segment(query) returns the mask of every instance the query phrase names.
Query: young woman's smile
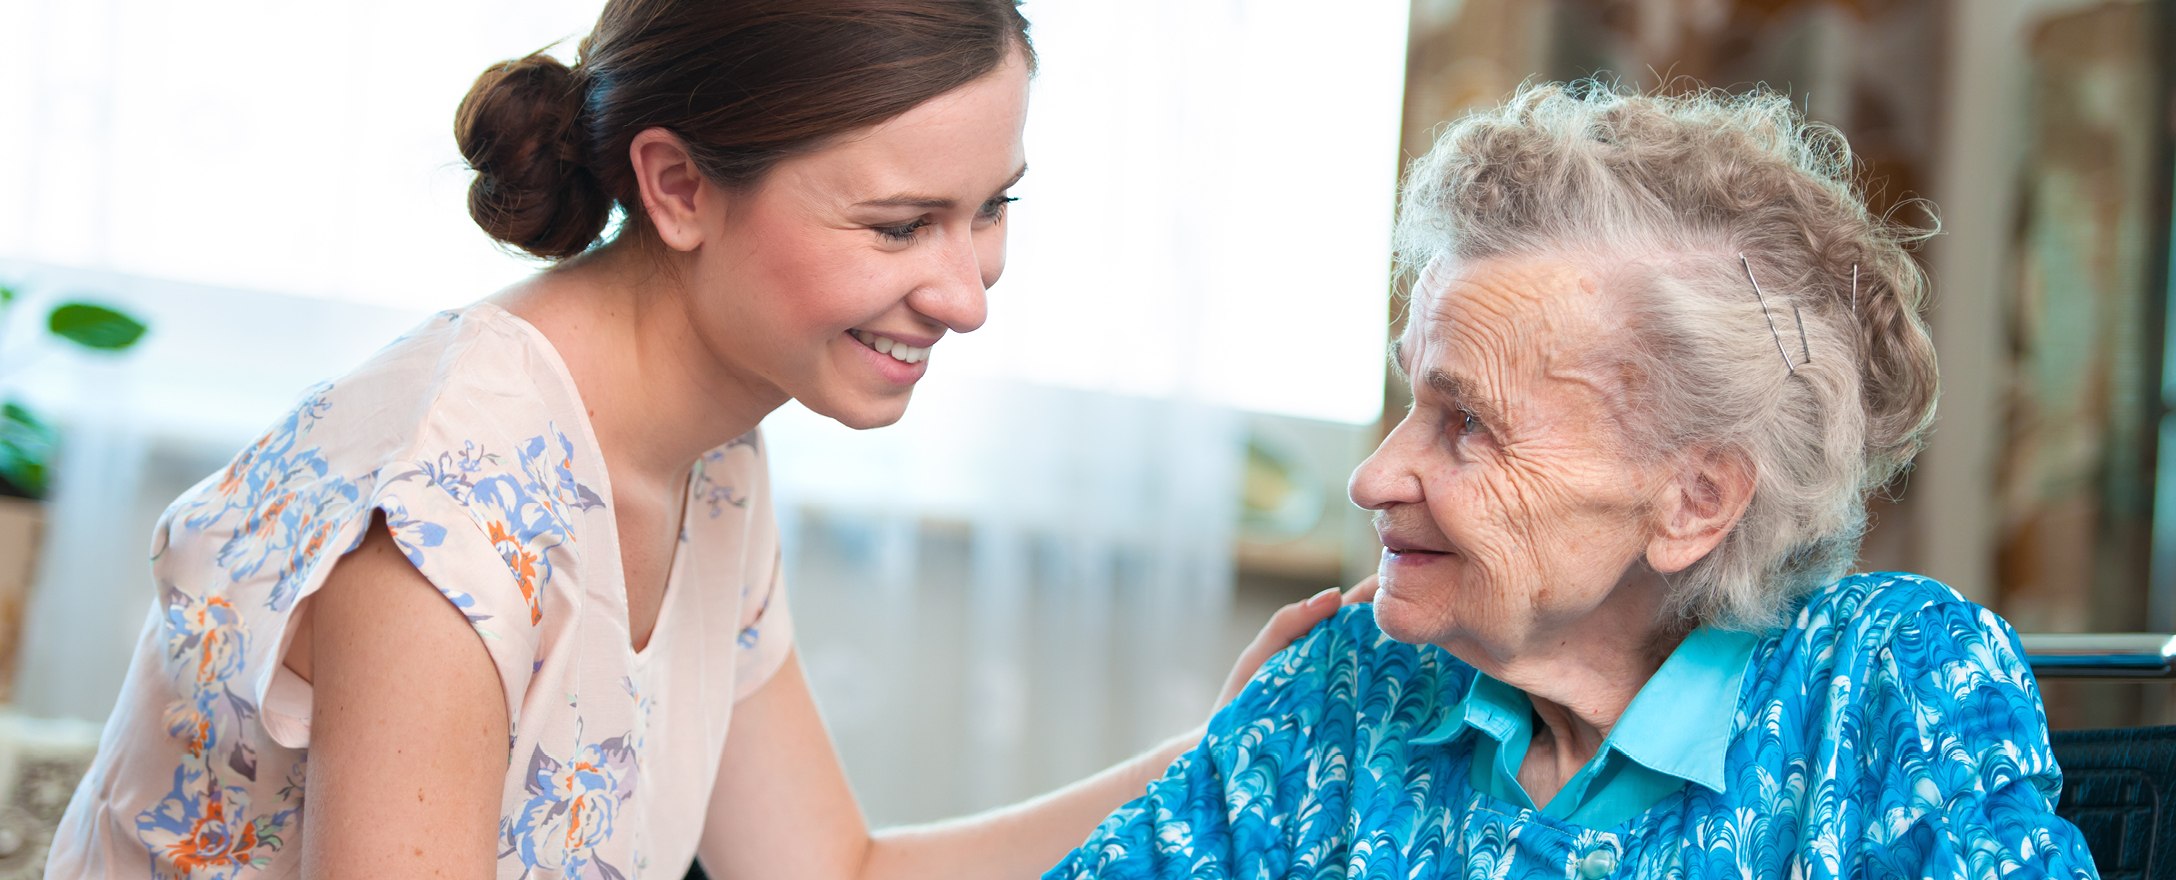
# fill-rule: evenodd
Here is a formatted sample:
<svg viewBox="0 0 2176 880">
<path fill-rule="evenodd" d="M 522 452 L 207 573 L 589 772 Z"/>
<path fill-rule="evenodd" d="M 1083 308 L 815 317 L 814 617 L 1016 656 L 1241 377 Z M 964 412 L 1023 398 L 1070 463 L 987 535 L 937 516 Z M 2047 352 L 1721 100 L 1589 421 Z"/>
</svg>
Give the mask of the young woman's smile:
<svg viewBox="0 0 2176 880">
<path fill-rule="evenodd" d="M 761 183 L 745 191 L 726 190 L 708 211 L 718 247 L 705 245 L 692 256 L 688 323 L 725 373 L 756 381 L 755 392 L 780 402 L 787 397 L 855 429 L 890 424 L 902 416 L 914 385 L 926 374 L 940 341 L 949 334 L 977 330 L 987 318 L 987 290 L 1003 274 L 1008 190 L 1026 172 L 1022 142 L 1029 79 L 1024 57 L 1017 53 L 996 71 L 860 134 L 779 163 Z"/>
<path fill-rule="evenodd" d="M 927 361 L 936 342 L 934 337 L 913 338 L 880 334 L 862 330 L 849 330 L 846 335 L 880 375 L 901 386 L 908 386 L 919 380 L 927 372 Z"/>
</svg>

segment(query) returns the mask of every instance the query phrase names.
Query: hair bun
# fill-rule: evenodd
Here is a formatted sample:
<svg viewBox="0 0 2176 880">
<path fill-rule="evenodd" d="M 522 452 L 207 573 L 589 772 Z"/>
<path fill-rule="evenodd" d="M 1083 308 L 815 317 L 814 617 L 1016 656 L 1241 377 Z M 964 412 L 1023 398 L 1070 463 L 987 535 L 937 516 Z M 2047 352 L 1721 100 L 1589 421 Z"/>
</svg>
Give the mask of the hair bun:
<svg viewBox="0 0 2176 880">
<path fill-rule="evenodd" d="M 577 121 L 583 100 L 581 84 L 574 71 L 555 58 L 540 52 L 491 66 L 476 81 L 458 108 L 454 133 L 463 158 L 476 175 L 469 189 L 468 206 L 474 222 L 495 239 L 540 257 L 558 259 L 581 253 L 601 235 L 609 217 L 612 200 L 583 160 L 582 136 Z"/>
</svg>

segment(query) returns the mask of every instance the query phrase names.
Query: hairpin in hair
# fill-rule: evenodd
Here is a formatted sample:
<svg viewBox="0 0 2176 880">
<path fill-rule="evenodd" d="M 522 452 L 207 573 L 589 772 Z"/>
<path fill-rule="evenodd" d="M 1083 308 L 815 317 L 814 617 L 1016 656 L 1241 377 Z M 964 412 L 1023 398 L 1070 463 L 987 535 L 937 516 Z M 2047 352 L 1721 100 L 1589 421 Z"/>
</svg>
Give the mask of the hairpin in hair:
<svg viewBox="0 0 2176 880">
<path fill-rule="evenodd" d="M 1790 374 L 1795 375 L 1796 364 L 1791 362 L 1781 340 L 1765 301 L 1765 297 L 1752 271 L 1749 261 L 1742 252 L 1739 256 L 1746 275 L 1756 294 L 1757 300 L 1760 304 L 1781 358 Z M 1810 347 L 1804 329 L 1802 316 L 1797 307 L 1793 306 L 1796 321 L 1805 357 L 1803 362 L 1810 363 Z"/>
<path fill-rule="evenodd" d="M 1853 270 L 1850 306 L 1851 304 L 1851 314 L 1855 323 L 1858 315 L 1857 309 L 1859 278 L 1859 265 L 1854 263 Z"/>
<path fill-rule="evenodd" d="M 1801 340 L 1803 359 L 1801 363 L 1810 363 L 1810 344 L 1806 334 L 1800 309 L 1794 304 L 1793 309 L 1794 317 Z"/>
</svg>

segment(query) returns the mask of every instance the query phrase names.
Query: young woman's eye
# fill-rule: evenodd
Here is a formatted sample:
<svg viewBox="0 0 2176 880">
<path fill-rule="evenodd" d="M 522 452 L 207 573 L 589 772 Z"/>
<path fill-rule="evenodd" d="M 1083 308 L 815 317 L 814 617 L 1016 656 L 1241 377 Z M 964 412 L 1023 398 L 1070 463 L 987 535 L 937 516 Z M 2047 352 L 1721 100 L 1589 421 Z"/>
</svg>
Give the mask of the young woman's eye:
<svg viewBox="0 0 2176 880">
<path fill-rule="evenodd" d="M 928 225 L 930 221 L 925 217 L 919 217 L 907 223 L 891 226 L 880 226 L 872 227 L 879 235 L 889 240 L 903 243 L 913 241 L 917 232 Z"/>
<path fill-rule="evenodd" d="M 1010 203 L 1018 201 L 1017 197 L 1001 196 L 992 199 L 984 203 L 979 210 L 979 219 L 989 222 L 1001 221 L 1007 212 Z"/>
</svg>

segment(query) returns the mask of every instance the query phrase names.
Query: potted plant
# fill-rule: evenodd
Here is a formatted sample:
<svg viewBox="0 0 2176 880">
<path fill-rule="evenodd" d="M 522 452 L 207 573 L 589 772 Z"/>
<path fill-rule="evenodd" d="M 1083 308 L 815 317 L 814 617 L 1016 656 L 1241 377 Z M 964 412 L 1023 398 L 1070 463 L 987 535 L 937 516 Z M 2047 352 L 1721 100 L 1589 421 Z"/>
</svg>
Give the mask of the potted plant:
<svg viewBox="0 0 2176 880">
<path fill-rule="evenodd" d="M 57 433 L 28 406 L 13 398 L 0 398 L 0 703 L 11 697 L 16 673 L 18 639 L 44 521 L 42 501 L 46 497 L 52 457 L 57 444 Z M 146 325 L 129 315 L 107 307 L 75 300 L 59 304 L 45 315 L 46 334 L 93 351 L 118 352 L 134 346 L 144 334 Z M 0 285 L 0 343 L 6 342 L 6 328 L 21 300 L 15 289 Z M 0 381 L 21 367 L 30 355 L 9 352 L 0 346 Z"/>
</svg>

